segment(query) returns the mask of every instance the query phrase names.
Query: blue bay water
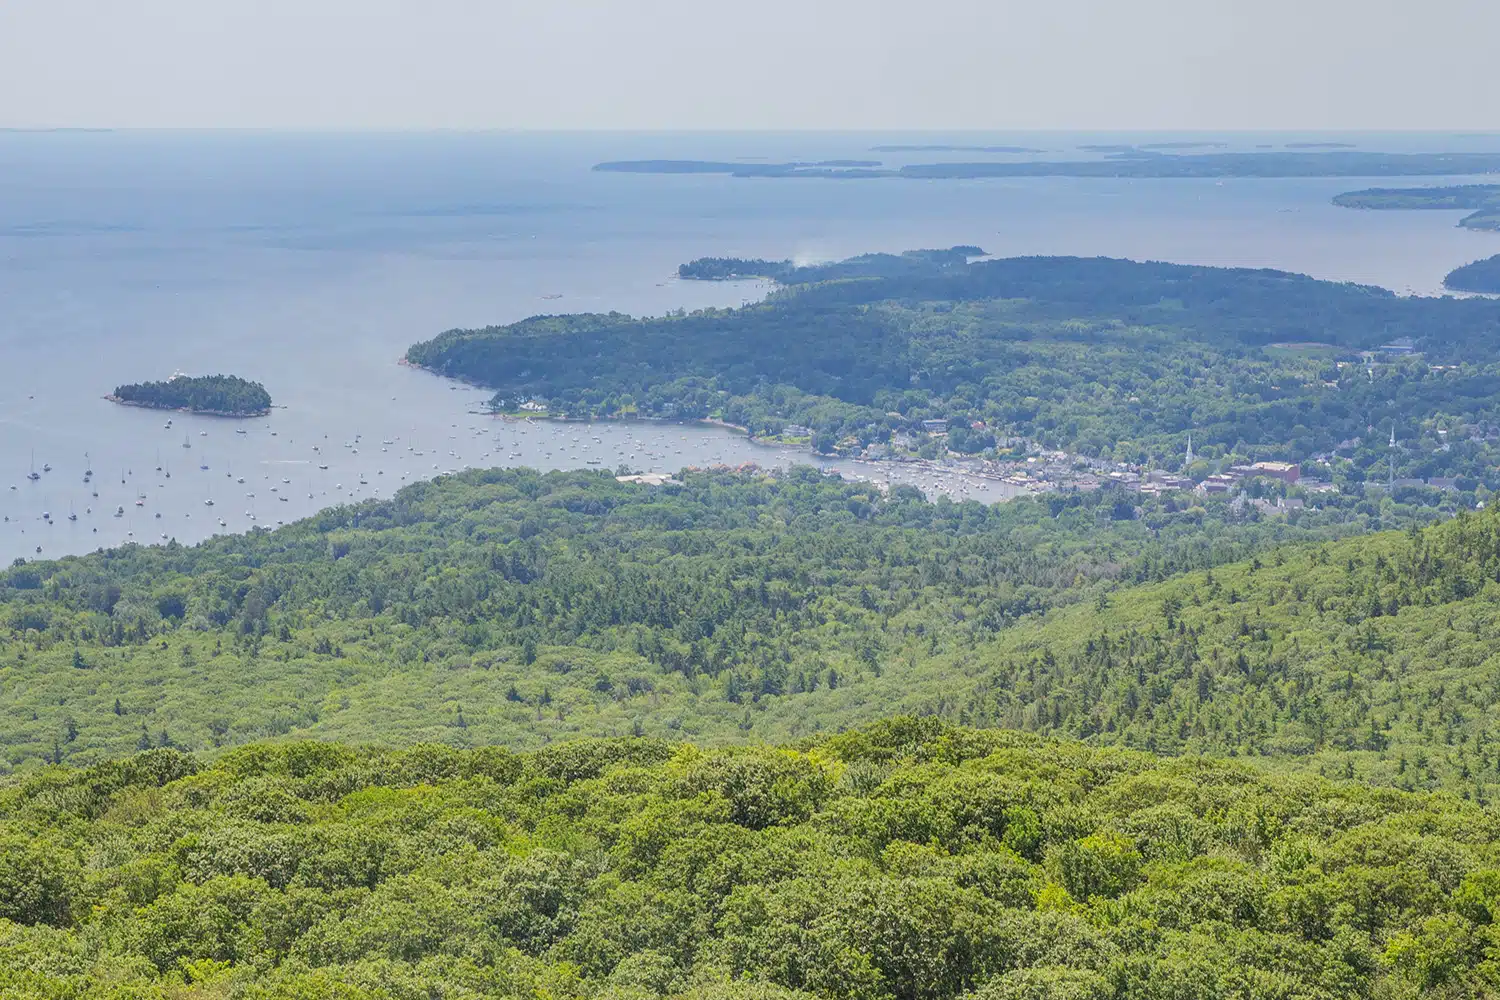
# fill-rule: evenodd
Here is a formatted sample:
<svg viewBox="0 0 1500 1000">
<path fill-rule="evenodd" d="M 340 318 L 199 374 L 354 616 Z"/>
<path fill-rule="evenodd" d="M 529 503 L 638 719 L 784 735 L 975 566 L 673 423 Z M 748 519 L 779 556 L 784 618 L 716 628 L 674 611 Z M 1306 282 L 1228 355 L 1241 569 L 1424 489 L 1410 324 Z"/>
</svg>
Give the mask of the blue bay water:
<svg viewBox="0 0 1500 1000">
<path fill-rule="evenodd" d="M 780 464 L 800 457 L 707 428 L 513 426 L 470 414 L 486 394 L 396 365 L 407 345 L 452 327 L 508 322 L 541 312 L 616 310 L 640 314 L 745 302 L 763 287 L 678 282 L 676 265 L 701 255 L 827 258 L 970 242 L 998 254 L 1099 254 L 1214 264 L 1271 266 L 1431 295 L 1453 266 L 1500 251 L 1500 237 L 1455 229 L 1456 213 L 1367 213 L 1332 208 L 1331 195 L 1368 183 L 1355 180 L 1106 181 L 1059 178 L 959 181 L 826 181 L 592 173 L 595 161 L 638 158 L 809 160 L 864 157 L 899 162 L 973 158 L 973 154 L 872 154 L 870 145 L 907 141 L 1034 145 L 1068 156 L 1080 142 L 1121 142 L 1120 136 L 664 135 L 660 134 L 0 133 L 0 509 L 0 558 L 61 555 L 125 541 L 198 540 L 209 534 L 290 520 L 342 500 L 380 495 L 433 472 L 478 464 L 676 468 L 719 461 Z M 279 406 L 267 419 L 233 422 L 117 407 L 101 399 L 118 383 L 165 377 L 175 371 L 236 373 L 264 382 Z M 1500 148 L 1498 137 L 1383 136 L 1360 139 L 1372 149 Z M 1245 147 L 1281 138 L 1236 136 L 1226 140 Z"/>
</svg>

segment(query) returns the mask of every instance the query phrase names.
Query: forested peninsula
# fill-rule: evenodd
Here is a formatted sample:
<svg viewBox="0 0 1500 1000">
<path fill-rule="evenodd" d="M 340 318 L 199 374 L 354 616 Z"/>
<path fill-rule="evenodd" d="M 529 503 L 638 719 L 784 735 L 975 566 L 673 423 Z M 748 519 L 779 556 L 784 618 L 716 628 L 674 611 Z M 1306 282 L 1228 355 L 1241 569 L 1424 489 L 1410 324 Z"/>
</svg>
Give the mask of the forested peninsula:
<svg viewBox="0 0 1500 1000">
<path fill-rule="evenodd" d="M 771 277 L 785 286 L 761 304 L 639 319 L 616 313 L 535 317 L 507 326 L 451 331 L 409 349 L 409 362 L 495 389 L 493 407 L 504 412 L 529 404 L 563 416 L 721 420 L 772 437 L 791 425 L 809 428 L 816 448 L 851 453 L 898 440 L 920 440 L 930 420 L 982 431 L 953 442 L 975 452 L 1014 437 L 1094 458 L 1182 470 L 1190 432 L 1198 458 L 1293 461 L 1330 480 L 1455 477 L 1500 488 L 1500 302 L 1400 296 L 1380 288 L 1322 281 L 1284 272 L 1076 258 L 973 259 L 975 246 L 797 267 L 786 262 L 705 259 L 683 266 L 687 278 Z"/>
<path fill-rule="evenodd" d="M 195 413 L 231 417 L 261 416 L 269 412 L 273 400 L 262 384 L 231 375 L 193 376 L 177 375 L 165 381 L 121 385 L 107 398 L 115 402 L 158 409 L 186 410 Z"/>
<path fill-rule="evenodd" d="M 1250 177 L 1275 178 L 1316 177 L 1449 176 L 1500 172 L 1500 153 L 1387 153 L 1350 150 L 1194 153 L 1168 153 L 1142 146 L 1093 147 L 1106 155 L 1099 159 L 998 161 L 913 164 L 895 168 L 868 165 L 850 169 L 831 164 L 725 162 L 690 160 L 645 160 L 604 162 L 594 166 L 595 171 L 625 173 L 698 173 L 767 178 L 847 178 L 968 179 L 992 177 L 1207 178 Z"/>
<path fill-rule="evenodd" d="M 1445 187 L 1396 189 L 1374 188 L 1340 194 L 1333 199 L 1334 204 L 1343 207 L 1368 210 L 1462 210 L 1471 212 L 1459 220 L 1458 226 L 1478 231 L 1500 231 L 1500 185 L 1462 185 Z"/>
<path fill-rule="evenodd" d="M 1445 278 L 1444 285 L 1454 290 L 1479 293 L 1500 294 L 1500 255 L 1490 257 L 1464 265 L 1450 272 Z"/>
</svg>

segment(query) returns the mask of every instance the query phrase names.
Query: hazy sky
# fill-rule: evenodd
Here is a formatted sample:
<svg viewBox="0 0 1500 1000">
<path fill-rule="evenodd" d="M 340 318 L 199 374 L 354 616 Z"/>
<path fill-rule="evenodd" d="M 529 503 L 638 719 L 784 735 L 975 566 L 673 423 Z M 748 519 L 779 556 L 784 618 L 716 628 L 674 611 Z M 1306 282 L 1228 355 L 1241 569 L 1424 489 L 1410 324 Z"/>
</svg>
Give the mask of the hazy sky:
<svg viewBox="0 0 1500 1000">
<path fill-rule="evenodd" d="M 736 129 L 740 128 L 1123 129 L 1500 129 L 1500 72 L 1494 64 L 1500 0 L 525 0 L 0 0 L 0 126 Z"/>
</svg>

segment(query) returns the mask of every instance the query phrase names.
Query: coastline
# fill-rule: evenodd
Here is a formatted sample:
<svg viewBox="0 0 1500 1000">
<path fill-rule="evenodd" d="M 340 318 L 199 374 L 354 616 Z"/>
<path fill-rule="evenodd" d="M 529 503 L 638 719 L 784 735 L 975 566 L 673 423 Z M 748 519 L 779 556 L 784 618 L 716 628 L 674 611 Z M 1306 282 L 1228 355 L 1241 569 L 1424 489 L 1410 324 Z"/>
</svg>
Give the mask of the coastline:
<svg viewBox="0 0 1500 1000">
<path fill-rule="evenodd" d="M 913 456 L 878 456 L 827 454 L 814 451 L 806 441 L 788 441 L 773 437 L 761 437 L 752 433 L 748 427 L 713 417 L 693 418 L 653 417 L 634 414 L 587 417 L 571 417 L 543 409 L 531 411 L 469 409 L 468 414 L 511 422 L 544 422 L 571 425 L 596 423 L 695 426 L 713 428 L 742 436 L 751 444 L 768 449 L 793 449 L 804 454 L 810 463 L 826 470 L 830 464 L 853 462 L 884 470 L 902 470 L 928 475 L 953 476 L 1002 485 L 1017 492 L 993 502 L 1002 502 L 1024 495 L 1033 495 L 1069 488 L 1069 484 L 1050 482 L 1016 474 L 1018 469 L 1008 475 L 998 471 L 972 469 L 951 464 L 952 459 L 926 459 Z M 489 390 L 487 386 L 415 363 L 403 356 L 396 362 L 403 366 L 478 389 Z"/>
<path fill-rule="evenodd" d="M 509 422 L 543 422 L 572 425 L 597 423 L 667 425 L 710 427 L 741 435 L 751 444 L 768 449 L 792 449 L 805 454 L 810 463 L 826 469 L 830 464 L 851 462 L 883 469 L 913 470 L 931 475 L 957 475 L 1009 486 L 1020 491 L 1004 499 L 1068 489 L 1069 485 L 966 468 L 955 465 L 953 457 L 934 459 L 905 456 L 879 456 L 828 454 L 817 452 L 804 442 L 755 436 L 745 427 L 714 418 L 681 419 L 633 416 L 613 416 L 586 418 L 574 418 L 543 412 L 521 413 L 510 412 L 468 411 L 472 416 L 487 416 Z"/>
<path fill-rule="evenodd" d="M 118 405 L 170 412 L 186 413 L 232 419 L 245 419 L 268 416 L 273 406 L 255 411 L 225 411 L 165 406 L 144 402 L 124 399 L 113 394 L 107 394 L 101 398 Z"/>
</svg>

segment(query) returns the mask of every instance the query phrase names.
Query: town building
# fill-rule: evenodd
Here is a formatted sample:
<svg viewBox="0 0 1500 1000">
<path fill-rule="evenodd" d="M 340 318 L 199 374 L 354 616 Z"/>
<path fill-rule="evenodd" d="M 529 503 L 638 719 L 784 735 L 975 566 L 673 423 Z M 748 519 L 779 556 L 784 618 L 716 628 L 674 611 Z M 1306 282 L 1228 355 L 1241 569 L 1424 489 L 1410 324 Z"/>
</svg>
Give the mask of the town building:
<svg viewBox="0 0 1500 1000">
<path fill-rule="evenodd" d="M 1295 484 L 1300 477 L 1300 466 L 1294 463 L 1274 461 L 1264 461 L 1251 464 L 1249 475 L 1260 476 L 1279 479 L 1289 484 Z"/>
<path fill-rule="evenodd" d="M 1222 473 L 1209 476 L 1197 486 L 1197 492 L 1204 494 L 1227 493 L 1234 487 L 1237 481 L 1236 477 Z"/>
</svg>

